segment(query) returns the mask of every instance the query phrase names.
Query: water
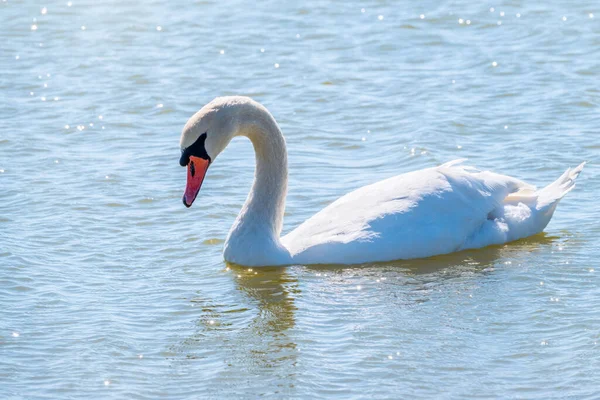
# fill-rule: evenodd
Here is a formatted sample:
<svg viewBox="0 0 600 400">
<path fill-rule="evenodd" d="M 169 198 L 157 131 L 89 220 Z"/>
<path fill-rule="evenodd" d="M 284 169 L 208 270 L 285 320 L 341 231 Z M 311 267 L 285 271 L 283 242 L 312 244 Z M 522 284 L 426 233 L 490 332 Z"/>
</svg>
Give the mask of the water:
<svg viewBox="0 0 600 400">
<path fill-rule="evenodd" d="M 385 1 L 351 2 L 175 2 L 59 1 L 42 3 L 10 0 L 0 2 L 0 396 L 4 398 L 328 398 L 598 398 L 600 394 L 600 255 L 597 199 L 600 187 L 598 166 L 600 10 L 596 2 L 484 3 L 461 1 L 403 3 Z M 478 167 L 513 175 L 541 186 L 554 180 L 568 167 L 589 160 L 576 188 L 563 200 L 544 234 L 509 245 L 417 261 L 343 267 L 296 267 L 252 270 L 225 266 L 221 253 L 223 241 L 249 190 L 254 164 L 250 142 L 237 138 L 210 169 L 199 198 L 189 211 L 181 203 L 186 171 L 178 165 L 180 132 L 188 117 L 217 95 L 248 94 L 268 107 L 280 123 L 289 145 L 290 175 L 286 232 L 342 194 L 378 179 L 464 157 Z"/>
</svg>

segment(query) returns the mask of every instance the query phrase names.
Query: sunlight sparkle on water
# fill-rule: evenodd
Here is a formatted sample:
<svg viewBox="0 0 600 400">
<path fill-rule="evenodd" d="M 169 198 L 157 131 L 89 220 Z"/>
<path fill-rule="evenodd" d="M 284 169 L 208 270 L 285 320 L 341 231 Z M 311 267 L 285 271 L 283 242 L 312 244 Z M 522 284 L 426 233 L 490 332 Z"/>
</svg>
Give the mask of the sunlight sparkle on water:
<svg viewBox="0 0 600 400">
<path fill-rule="evenodd" d="M 565 16 L 563 16 L 562 19 L 562 21 L 567 21 L 567 17 Z"/>
<path fill-rule="evenodd" d="M 172 9 L 161 2 L 76 4 L 71 0 L 30 2 L 6 0 L 6 93 L 15 103 L 5 110 L 10 127 L 0 137 L 0 193 L 5 196 L 0 222 L 0 262 L 11 298 L 3 318 L 6 363 L 15 367 L 16 378 L 6 382 L 3 390 L 26 390 L 32 398 L 52 397 L 57 390 L 67 397 L 151 397 L 159 392 L 187 398 L 217 390 L 224 399 L 237 396 L 240 385 L 222 384 L 233 371 L 247 398 L 258 397 L 267 390 L 302 398 L 329 397 L 332 384 L 350 393 L 360 390 L 381 398 L 436 398 L 455 391 L 467 396 L 506 398 L 521 392 L 541 399 L 558 386 L 566 398 L 581 398 L 592 391 L 600 370 L 565 354 L 600 355 L 600 335 L 593 323 L 600 315 L 594 263 L 599 265 L 593 223 L 575 223 L 591 219 L 600 182 L 584 169 L 579 186 L 565 197 L 544 234 L 511 244 L 421 260 L 351 266 L 265 268 L 236 266 L 223 260 L 224 239 L 247 196 L 255 173 L 252 144 L 235 142 L 206 178 L 204 196 L 189 210 L 180 202 L 187 172 L 178 165 L 180 130 L 191 114 L 215 96 L 238 93 L 253 96 L 272 111 L 289 143 L 290 190 L 284 228 L 294 228 L 344 193 L 391 176 L 464 157 L 477 166 L 540 184 L 552 182 L 579 159 L 594 158 L 593 118 L 576 118 L 593 109 L 593 83 L 598 78 L 594 3 L 537 4 L 505 2 L 508 12 L 485 3 L 471 7 L 449 2 L 409 9 L 377 3 L 367 16 L 365 2 L 320 5 L 281 3 L 276 13 L 286 16 L 284 24 L 257 13 L 255 5 L 239 2 L 234 13 L 225 12 L 218 1 L 176 6 L 183 17 L 170 24 Z M 468 365 L 498 366 L 498 359 L 517 366 L 523 359 L 536 368 L 521 368 L 519 379 L 503 371 L 478 387 L 459 383 Z M 200 49 L 203 57 L 182 57 L 181 50 L 197 47 L 197 33 L 225 21 L 228 28 Z M 542 125 L 549 117 L 557 133 L 546 137 L 542 129 L 528 130 L 522 142 L 523 124 Z M 49 287 L 51 312 L 40 306 L 36 290 Z M 187 226 L 183 212 L 206 218 L 204 226 Z M 520 164 L 507 167 L 502 153 L 520 152 Z M 22 211 L 23 187 L 33 196 L 27 214 Z M 339 373 L 330 369 L 330 362 L 354 366 Z M 57 359 L 76 373 L 66 374 L 54 367 Z M 62 347 L 65 334 L 97 341 L 75 340 Z M 561 71 L 567 66 L 576 78 L 565 83 Z M 191 90 L 177 90 L 190 79 L 199 79 Z M 397 69 L 405 70 L 408 84 L 398 81 Z M 410 96 L 418 99 L 407 107 L 397 106 Z M 487 156 L 479 151 L 492 145 L 495 154 Z M 435 140 L 437 131 L 445 131 L 446 141 Z M 472 352 L 477 347 L 492 347 L 492 352 Z M 510 323 L 510 329 L 498 329 L 498 321 Z M 567 86 L 566 96 L 543 96 L 559 92 Z M 390 155 L 380 151 L 382 146 L 401 154 Z M 546 148 L 561 150 L 544 158 Z M 107 317 L 126 313 L 125 317 L 114 321 Z M 176 103 L 164 94 L 177 92 Z M 519 124 L 512 132 L 506 119 Z M 407 129 L 393 126 L 406 119 Z M 61 268 L 74 279 L 62 279 Z M 556 368 L 562 374 L 539 373 Z M 164 68 L 146 68 L 162 61 Z M 541 93 L 543 102 L 529 101 Z M 155 103 L 162 96 L 171 104 Z M 100 190 L 87 190 L 89 181 Z M 242 173 L 232 179 L 230 170 Z"/>
<path fill-rule="evenodd" d="M 31 29 L 32 31 L 36 31 L 38 29 L 37 25 L 33 24 L 32 26 L 31 24 Z"/>
</svg>

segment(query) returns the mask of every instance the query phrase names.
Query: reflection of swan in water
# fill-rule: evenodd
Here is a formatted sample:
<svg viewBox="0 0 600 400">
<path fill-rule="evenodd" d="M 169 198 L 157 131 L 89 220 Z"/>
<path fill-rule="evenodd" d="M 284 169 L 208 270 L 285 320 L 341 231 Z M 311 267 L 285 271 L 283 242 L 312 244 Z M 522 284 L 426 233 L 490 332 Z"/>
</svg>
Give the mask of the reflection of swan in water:
<svg viewBox="0 0 600 400">
<path fill-rule="evenodd" d="M 256 392 L 264 387 L 265 382 L 261 380 L 240 380 L 240 375 L 247 378 L 260 375 L 270 377 L 267 383 L 280 393 L 286 393 L 285 386 L 289 385 L 298 352 L 296 344 L 288 334 L 288 330 L 295 326 L 295 299 L 299 291 L 296 277 L 283 268 L 262 268 L 254 270 L 227 264 L 228 273 L 233 279 L 237 290 L 233 294 L 234 299 L 232 303 L 222 303 L 199 295 L 191 300 L 195 309 L 201 310 L 200 317 L 196 316 L 194 333 L 185 337 L 183 340 L 169 348 L 168 356 L 175 364 L 185 365 L 188 360 L 199 359 L 208 361 L 212 367 L 203 372 L 206 379 L 222 380 L 227 382 L 227 392 L 239 390 L 240 393 Z M 214 397 L 219 398 L 218 392 L 224 388 L 215 387 Z M 220 357 L 220 361 L 214 360 L 217 353 Z M 236 390 L 235 385 L 241 385 Z"/>
<path fill-rule="evenodd" d="M 333 296 L 342 289 L 353 298 L 361 299 L 357 304 L 361 307 L 378 309 L 385 308 L 385 315 L 380 318 L 405 318 L 407 314 L 401 311 L 429 301 L 440 293 L 449 291 L 454 292 L 469 292 L 487 282 L 496 282 L 495 276 L 505 268 L 524 268 L 530 262 L 538 257 L 535 253 L 548 247 L 558 238 L 544 233 L 506 245 L 489 247 L 422 259 L 358 265 L 354 266 L 338 265 L 316 266 L 307 266 L 306 270 L 317 276 L 325 276 L 328 283 L 323 285 L 323 296 L 329 296 L 328 291 Z M 502 290 L 502 285 L 493 283 L 486 285 L 486 290 L 492 292 Z M 362 292 L 356 295 L 358 286 Z M 305 290 L 306 297 L 311 295 Z"/>
<path fill-rule="evenodd" d="M 249 298 L 246 304 L 255 305 L 252 318 L 242 330 L 236 343 L 238 368 L 243 368 L 247 371 L 260 370 L 267 368 L 271 376 L 286 376 L 288 382 L 290 371 L 296 362 L 297 352 L 297 345 L 288 334 L 288 330 L 295 326 L 295 315 L 296 307 L 294 303 L 295 298 L 299 291 L 296 277 L 287 273 L 286 269 L 278 268 L 260 268 L 258 271 L 228 264 L 228 268 L 233 271 L 238 288 Z"/>
<path fill-rule="evenodd" d="M 256 336 L 264 336 L 265 334 L 278 335 L 293 327 L 295 322 L 294 317 L 294 312 L 296 308 L 294 304 L 294 297 L 289 293 L 298 293 L 297 279 L 288 273 L 282 268 L 261 268 L 257 271 L 233 265 L 228 263 L 228 268 L 232 269 L 237 275 L 237 282 L 239 289 L 249 296 L 250 300 L 256 302 L 258 307 L 258 314 L 253 320 L 251 328 Z"/>
</svg>

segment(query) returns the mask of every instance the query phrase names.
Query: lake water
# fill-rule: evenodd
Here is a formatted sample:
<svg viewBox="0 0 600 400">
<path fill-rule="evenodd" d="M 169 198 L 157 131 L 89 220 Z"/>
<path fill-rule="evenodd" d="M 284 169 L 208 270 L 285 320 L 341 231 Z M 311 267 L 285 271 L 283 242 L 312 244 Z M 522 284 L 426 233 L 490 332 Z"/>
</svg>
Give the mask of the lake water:
<svg viewBox="0 0 600 400">
<path fill-rule="evenodd" d="M 600 398 L 600 360 L 599 169 L 596 163 L 600 148 L 600 9 L 596 1 L 498 2 L 440 1 L 254 2 L 228 1 L 161 2 L 1 0 L 0 17 L 0 398 L 171 398 Z M 270 109 L 286 134 L 291 169 L 285 233 L 345 192 L 383 178 L 464 157 L 477 167 L 513 175 L 540 186 L 555 180 L 567 168 L 589 160 L 576 188 L 562 201 L 545 233 L 513 244 L 422 260 L 371 265 L 253 269 L 225 265 L 221 252 L 224 239 L 250 188 L 254 166 L 252 145 L 245 139 L 236 139 L 211 167 L 199 198 L 190 210 L 181 205 L 186 171 L 178 165 L 180 132 L 188 117 L 217 95 L 248 94 Z"/>
</svg>

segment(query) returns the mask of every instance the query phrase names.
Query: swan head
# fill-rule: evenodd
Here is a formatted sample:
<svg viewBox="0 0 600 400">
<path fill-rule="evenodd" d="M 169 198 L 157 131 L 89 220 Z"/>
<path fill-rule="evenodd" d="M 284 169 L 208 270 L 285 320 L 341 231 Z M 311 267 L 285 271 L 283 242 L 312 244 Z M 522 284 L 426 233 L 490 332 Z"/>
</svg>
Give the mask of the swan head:
<svg viewBox="0 0 600 400">
<path fill-rule="evenodd" d="M 189 119 L 183 129 L 180 141 L 181 152 L 180 165 L 187 168 L 187 181 L 186 188 L 183 198 L 183 202 L 186 207 L 190 207 L 199 192 L 208 168 L 234 137 L 241 134 L 241 123 L 248 109 L 255 108 L 260 105 L 249 98 L 237 96 L 215 98 Z"/>
</svg>

